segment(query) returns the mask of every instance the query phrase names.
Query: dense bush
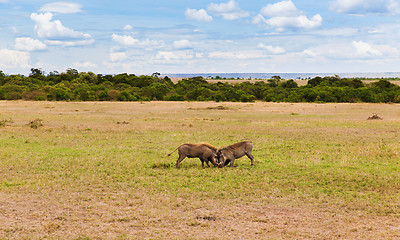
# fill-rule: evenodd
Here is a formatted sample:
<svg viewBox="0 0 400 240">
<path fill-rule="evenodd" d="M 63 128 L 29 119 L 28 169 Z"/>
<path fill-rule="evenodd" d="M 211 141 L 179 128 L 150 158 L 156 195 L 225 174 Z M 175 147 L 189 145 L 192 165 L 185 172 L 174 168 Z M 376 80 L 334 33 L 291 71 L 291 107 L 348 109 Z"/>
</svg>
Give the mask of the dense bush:
<svg viewBox="0 0 400 240">
<path fill-rule="evenodd" d="M 239 82 L 235 84 L 230 84 L 222 81 L 212 84 L 201 77 L 197 77 L 181 80 L 174 84 L 169 77 L 160 78 L 158 73 L 151 76 L 137 76 L 133 74 L 103 75 L 90 72 L 79 72 L 74 69 L 67 69 L 65 73 L 51 72 L 46 75 L 39 69 L 31 69 L 29 76 L 17 75 L 6 75 L 0 70 L 0 100 L 15 100 L 20 99 L 42 101 L 40 100 L 57 101 L 148 101 L 155 100 L 178 101 L 216 101 L 253 102 L 257 100 L 279 102 L 371 102 L 375 103 L 382 102 L 400 102 L 400 87 L 385 79 L 376 79 L 374 83 L 367 84 L 358 78 L 341 78 L 337 76 L 325 77 L 316 77 L 308 81 L 307 85 L 301 87 L 293 80 L 284 80 L 276 75 L 264 82 L 260 81 L 255 83 L 245 82 Z"/>
</svg>

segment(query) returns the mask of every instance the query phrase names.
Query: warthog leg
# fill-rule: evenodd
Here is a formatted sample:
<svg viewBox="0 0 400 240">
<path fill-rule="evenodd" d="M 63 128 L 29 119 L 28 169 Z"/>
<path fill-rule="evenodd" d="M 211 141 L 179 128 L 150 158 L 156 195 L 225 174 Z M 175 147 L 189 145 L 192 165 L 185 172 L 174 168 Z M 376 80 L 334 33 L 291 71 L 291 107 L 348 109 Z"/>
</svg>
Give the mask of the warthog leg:
<svg viewBox="0 0 400 240">
<path fill-rule="evenodd" d="M 228 158 L 225 162 L 224 166 L 228 166 L 226 165 L 230 164 L 231 160 L 229 159 Z"/>
<path fill-rule="evenodd" d="M 215 160 L 213 156 L 211 157 L 210 158 L 209 156 L 208 161 L 212 163 L 214 167 L 218 166 L 219 164 L 215 162 Z"/>
<path fill-rule="evenodd" d="M 234 167 L 234 163 L 235 159 L 234 157 L 231 161 L 230 159 L 230 167 Z"/>
<path fill-rule="evenodd" d="M 254 165 L 254 155 L 253 157 L 252 153 L 246 153 L 246 155 L 251 161 L 251 165 Z"/>
<path fill-rule="evenodd" d="M 179 154 L 179 158 L 177 160 L 176 166 L 179 170 L 180 167 L 179 166 L 180 163 L 186 156 Z"/>
<path fill-rule="evenodd" d="M 200 159 L 202 164 L 202 168 L 204 168 L 204 161 L 201 157 Z"/>
<path fill-rule="evenodd" d="M 210 167 L 209 162 L 209 160 L 207 159 L 200 158 L 200 159 L 202 163 L 202 167 L 204 168 L 205 166 L 204 165 L 204 161 L 206 163 L 208 167 Z"/>
</svg>

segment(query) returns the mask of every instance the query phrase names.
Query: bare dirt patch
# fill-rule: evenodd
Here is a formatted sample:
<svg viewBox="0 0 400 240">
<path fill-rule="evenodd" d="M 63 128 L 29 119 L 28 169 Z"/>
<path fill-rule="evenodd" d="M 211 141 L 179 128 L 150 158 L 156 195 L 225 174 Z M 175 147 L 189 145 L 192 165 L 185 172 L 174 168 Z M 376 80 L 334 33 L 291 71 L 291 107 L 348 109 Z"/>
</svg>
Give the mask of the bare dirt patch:
<svg viewBox="0 0 400 240">
<path fill-rule="evenodd" d="M 150 239 L 155 238 L 186 239 L 190 238 L 203 239 L 351 239 L 367 239 L 396 238 L 400 237 L 400 229 L 397 219 L 383 216 L 369 216 L 357 211 L 350 212 L 329 208 L 305 206 L 297 207 L 287 205 L 287 201 L 275 199 L 257 203 L 242 203 L 234 201 L 228 204 L 209 199 L 200 200 L 190 199 L 184 199 L 163 195 L 154 194 L 150 195 L 145 192 L 138 191 L 134 194 L 114 193 L 116 198 L 107 201 L 100 196 L 72 194 L 68 197 L 63 196 L 60 200 L 63 193 L 54 192 L 46 197 L 36 194 L 25 195 L 0 193 L 0 237 L 13 239 L 30 238 L 53 238 L 74 239 L 78 238 L 99 239 L 107 239 L 119 237 L 133 239 Z"/>
</svg>

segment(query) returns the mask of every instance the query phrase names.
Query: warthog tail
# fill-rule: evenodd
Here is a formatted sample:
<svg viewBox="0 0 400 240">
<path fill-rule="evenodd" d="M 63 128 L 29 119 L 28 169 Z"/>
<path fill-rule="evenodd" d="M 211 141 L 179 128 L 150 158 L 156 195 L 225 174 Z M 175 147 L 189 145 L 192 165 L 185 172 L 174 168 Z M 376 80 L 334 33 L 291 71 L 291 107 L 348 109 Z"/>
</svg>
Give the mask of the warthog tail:
<svg viewBox="0 0 400 240">
<path fill-rule="evenodd" d="M 173 153 L 178 149 L 179 149 L 180 146 L 178 147 L 173 151 L 167 155 L 168 157 L 171 156 L 172 152 Z"/>
</svg>

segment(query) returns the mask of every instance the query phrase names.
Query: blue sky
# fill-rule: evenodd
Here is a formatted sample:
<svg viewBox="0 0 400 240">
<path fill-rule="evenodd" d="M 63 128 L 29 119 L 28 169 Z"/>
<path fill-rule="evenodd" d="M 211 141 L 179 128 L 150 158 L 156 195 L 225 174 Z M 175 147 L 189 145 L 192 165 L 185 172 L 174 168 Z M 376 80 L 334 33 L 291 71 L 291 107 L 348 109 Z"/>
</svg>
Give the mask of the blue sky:
<svg viewBox="0 0 400 240">
<path fill-rule="evenodd" d="M 275 73 L 305 72 L 332 73 L 365 72 L 400 72 L 400 0 L 330 0 L 322 1 L 300 0 L 266 1 L 244 0 L 210 0 L 195 1 L 189 0 L 124 1 L 118 0 L 78 1 L 0 0 L 0 70 L 8 74 L 28 74 L 31 68 L 40 68 L 46 72 L 55 71 L 63 72 L 68 68 L 107 74 L 119 73 L 150 74 L 154 72 L 170 73 L 276 72 Z"/>
</svg>

